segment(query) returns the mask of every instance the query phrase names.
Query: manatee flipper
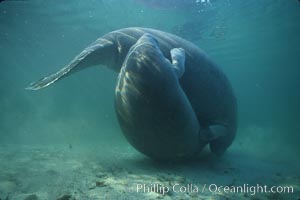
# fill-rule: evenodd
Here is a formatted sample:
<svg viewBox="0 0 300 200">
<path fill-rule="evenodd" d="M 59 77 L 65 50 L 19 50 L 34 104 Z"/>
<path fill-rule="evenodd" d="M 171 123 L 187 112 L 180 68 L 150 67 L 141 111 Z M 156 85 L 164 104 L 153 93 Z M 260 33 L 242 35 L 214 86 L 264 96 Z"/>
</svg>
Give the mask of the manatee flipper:
<svg viewBox="0 0 300 200">
<path fill-rule="evenodd" d="M 209 143 L 211 151 L 217 155 L 219 156 L 222 155 L 230 144 L 232 140 L 232 137 L 234 137 L 231 133 L 230 135 L 230 131 L 226 125 L 218 124 L 214 125 L 211 125 L 206 128 L 201 130 L 200 133 L 200 140 L 202 141 L 206 141 Z"/>
<path fill-rule="evenodd" d="M 199 137 L 201 141 L 211 142 L 212 141 L 218 138 L 225 136 L 227 133 L 226 127 L 222 125 L 211 125 L 205 128 L 203 128 L 200 130 L 200 134 Z"/>
<path fill-rule="evenodd" d="M 114 56 L 108 56 L 108 52 L 112 52 L 110 50 L 114 47 L 114 43 L 108 40 L 105 40 L 101 38 L 100 38 L 86 48 L 69 63 L 69 64 L 58 71 L 37 81 L 32 83 L 27 87 L 24 89 L 31 90 L 38 90 L 46 87 L 50 85 L 60 79 L 75 72 L 85 68 L 93 65 L 104 64 L 109 64 L 110 59 L 108 59 Z"/>
<path fill-rule="evenodd" d="M 207 127 L 200 130 L 200 134 L 199 137 L 201 142 L 210 144 L 210 148 L 212 152 L 218 155 L 221 155 L 225 150 L 225 148 L 223 152 L 222 148 L 223 149 L 221 144 L 226 137 L 227 137 L 229 132 L 227 127 L 224 125 L 218 124 L 214 124 L 216 125 L 211 125 Z"/>
<path fill-rule="evenodd" d="M 185 71 L 185 53 L 184 49 L 180 48 L 173 48 L 175 49 L 171 49 L 170 54 L 171 54 L 172 64 L 174 70 L 178 78 L 181 78 Z"/>
<path fill-rule="evenodd" d="M 214 140 L 213 140 L 209 143 L 210 149 L 213 153 L 219 156 L 223 155 L 226 150 L 231 144 L 235 136 L 235 134 L 233 130 L 227 129 L 226 131 L 226 135 L 220 137 Z"/>
</svg>

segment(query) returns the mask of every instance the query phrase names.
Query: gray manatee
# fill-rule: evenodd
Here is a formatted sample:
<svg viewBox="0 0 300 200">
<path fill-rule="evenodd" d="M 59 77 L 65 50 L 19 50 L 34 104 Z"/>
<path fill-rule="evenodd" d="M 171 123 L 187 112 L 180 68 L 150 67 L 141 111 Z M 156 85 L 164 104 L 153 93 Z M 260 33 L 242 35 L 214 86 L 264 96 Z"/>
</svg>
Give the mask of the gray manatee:
<svg viewBox="0 0 300 200">
<path fill-rule="evenodd" d="M 204 146 L 209 144 L 211 151 L 218 155 L 223 154 L 235 138 L 237 126 L 237 105 L 235 96 L 228 80 L 220 68 L 199 48 L 193 44 L 175 35 L 157 30 L 145 28 L 126 28 L 111 32 L 99 38 L 85 49 L 67 65 L 57 72 L 30 84 L 26 89 L 37 90 L 45 87 L 64 77 L 87 67 L 97 65 L 104 65 L 119 73 L 115 96 L 115 105 L 118 119 L 122 130 L 127 139 L 137 150 L 154 159 L 165 160 L 179 160 L 191 158 L 195 158 Z"/>
</svg>

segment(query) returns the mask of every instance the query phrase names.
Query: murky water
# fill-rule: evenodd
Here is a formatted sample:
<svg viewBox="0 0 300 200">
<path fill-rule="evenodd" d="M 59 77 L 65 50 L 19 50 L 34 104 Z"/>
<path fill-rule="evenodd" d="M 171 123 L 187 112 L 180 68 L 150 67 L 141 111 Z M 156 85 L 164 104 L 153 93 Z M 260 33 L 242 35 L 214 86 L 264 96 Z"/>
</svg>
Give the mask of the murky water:
<svg viewBox="0 0 300 200">
<path fill-rule="evenodd" d="M 300 31 L 300 4 L 298 0 L 285 1 L 277 0 L 255 1 L 224 0 L 198 1 L 154 0 L 150 1 L 136 0 L 78 0 L 74 1 L 9 0 L 0 2 L 0 145 L 0 199 L 134 199 L 149 198 L 178 199 L 182 198 L 225 199 L 296 199 L 300 197 L 300 122 L 300 81 L 299 77 Z M 99 37 L 111 31 L 132 26 L 148 27 L 173 33 L 192 42 L 204 50 L 222 69 L 229 79 L 234 89 L 238 102 L 238 116 L 239 126 L 236 139 L 223 157 L 219 158 L 205 151 L 198 161 L 178 164 L 170 163 L 164 164 L 153 162 L 132 148 L 123 136 L 115 114 L 114 103 L 114 90 L 117 78 L 117 74 L 103 67 L 92 67 L 81 71 L 43 90 L 35 91 L 23 90 L 29 83 L 61 68 L 88 45 Z M 252 185 L 283 186 L 293 186 L 293 193 L 278 192 L 274 193 L 213 193 L 207 189 L 200 192 L 204 185 L 212 184 L 227 186 Z M 158 191 L 142 192 L 135 191 L 138 184 L 150 185 L 155 183 L 163 186 L 186 185 L 192 184 L 199 187 L 199 192 L 169 192 L 163 195 Z"/>
</svg>

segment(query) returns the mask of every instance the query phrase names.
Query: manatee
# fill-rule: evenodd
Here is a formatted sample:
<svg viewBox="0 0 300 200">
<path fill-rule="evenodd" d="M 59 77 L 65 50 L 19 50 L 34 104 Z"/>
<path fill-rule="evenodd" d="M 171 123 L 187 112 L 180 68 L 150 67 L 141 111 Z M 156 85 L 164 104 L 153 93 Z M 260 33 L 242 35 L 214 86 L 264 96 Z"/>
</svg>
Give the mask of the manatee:
<svg viewBox="0 0 300 200">
<path fill-rule="evenodd" d="M 193 156 L 198 151 L 200 146 L 199 133 L 200 128 L 198 120 L 189 101 L 181 87 L 178 79 L 184 74 L 184 69 L 185 53 L 183 49 L 176 48 L 171 50 L 171 62 L 165 58 L 159 48 L 158 43 L 151 35 L 145 34 L 131 47 L 124 62 L 118 77 L 118 81 L 115 93 L 115 106 L 120 125 L 128 141 L 137 149 L 146 155 L 153 158 L 175 160 L 182 158 Z"/>
<path fill-rule="evenodd" d="M 189 41 L 169 33 L 153 29 L 134 27 L 113 31 L 101 37 L 86 48 L 67 65 L 58 71 L 37 81 L 30 84 L 26 89 L 37 90 L 48 86 L 60 79 L 89 66 L 106 66 L 119 74 L 115 94 L 115 107 L 120 126 L 129 143 L 139 151 L 153 159 L 164 160 L 180 160 L 192 158 L 196 158 L 198 154 L 208 143 L 212 152 L 221 156 L 232 143 L 235 137 L 237 128 L 237 102 L 231 84 L 220 68 L 209 58 L 205 52 Z"/>
</svg>

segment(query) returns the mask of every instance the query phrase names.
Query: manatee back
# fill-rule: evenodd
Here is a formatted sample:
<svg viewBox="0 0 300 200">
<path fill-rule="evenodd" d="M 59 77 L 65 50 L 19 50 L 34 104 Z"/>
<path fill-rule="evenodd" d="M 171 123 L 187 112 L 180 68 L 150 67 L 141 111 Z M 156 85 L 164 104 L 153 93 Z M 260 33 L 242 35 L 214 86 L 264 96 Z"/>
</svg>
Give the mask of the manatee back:
<svg viewBox="0 0 300 200">
<path fill-rule="evenodd" d="M 199 151 L 199 123 L 191 105 L 180 85 L 178 79 L 178 74 L 176 74 L 174 68 L 170 62 L 164 57 L 156 43 L 146 37 L 146 43 L 143 35 L 135 45 L 131 47 L 125 60 L 118 78 L 118 82 L 115 94 L 115 106 L 119 122 L 124 134 L 128 140 L 136 149 L 154 159 L 173 160 L 179 160 L 191 157 Z"/>
</svg>

